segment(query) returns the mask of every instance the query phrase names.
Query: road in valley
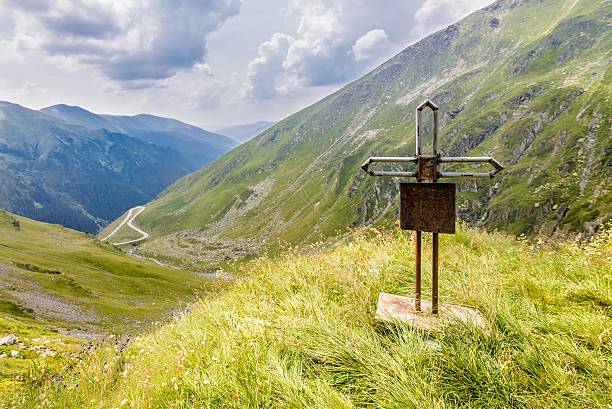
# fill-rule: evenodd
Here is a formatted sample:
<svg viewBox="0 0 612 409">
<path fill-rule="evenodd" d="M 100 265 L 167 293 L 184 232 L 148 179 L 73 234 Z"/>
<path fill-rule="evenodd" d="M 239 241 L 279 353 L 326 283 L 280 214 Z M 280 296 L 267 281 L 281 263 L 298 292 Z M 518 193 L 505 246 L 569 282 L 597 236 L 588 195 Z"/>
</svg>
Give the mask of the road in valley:
<svg viewBox="0 0 612 409">
<path fill-rule="evenodd" d="M 117 246 L 136 243 L 145 240 L 149 237 L 149 234 L 139 228 L 133 224 L 136 217 L 147 208 L 144 206 L 137 206 L 130 209 L 124 220 L 118 225 L 113 230 L 113 231 L 100 241 L 108 241 L 112 237 L 127 223 L 127 226 L 138 233 L 142 235 L 140 238 L 128 241 L 116 243 L 110 243 Z"/>
</svg>

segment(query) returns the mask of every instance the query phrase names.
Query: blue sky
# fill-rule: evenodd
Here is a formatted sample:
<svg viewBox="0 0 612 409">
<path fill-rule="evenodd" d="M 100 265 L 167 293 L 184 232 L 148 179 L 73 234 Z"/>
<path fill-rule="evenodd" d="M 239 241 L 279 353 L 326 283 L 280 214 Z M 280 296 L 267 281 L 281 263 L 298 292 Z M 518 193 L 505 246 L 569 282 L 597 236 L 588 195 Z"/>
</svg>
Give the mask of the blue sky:
<svg viewBox="0 0 612 409">
<path fill-rule="evenodd" d="M 98 113 L 125 114 L 148 113 L 176 118 L 208 128 L 266 120 L 276 121 L 316 101 L 366 72 L 417 40 L 488 4 L 490 0 L 129 0 L 0 0 L 0 98 L 34 108 L 60 103 L 78 105 Z"/>
</svg>

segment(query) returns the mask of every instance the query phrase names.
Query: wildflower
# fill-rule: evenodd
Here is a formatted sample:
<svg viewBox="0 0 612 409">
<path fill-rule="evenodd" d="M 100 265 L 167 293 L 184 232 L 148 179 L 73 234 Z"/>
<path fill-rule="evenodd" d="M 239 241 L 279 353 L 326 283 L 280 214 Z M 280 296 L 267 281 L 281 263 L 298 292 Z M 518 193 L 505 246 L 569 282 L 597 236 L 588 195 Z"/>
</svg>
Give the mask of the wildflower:
<svg viewBox="0 0 612 409">
<path fill-rule="evenodd" d="M 120 403 L 120 406 L 123 406 L 127 404 L 128 402 L 128 400 L 127 399 L 123 399 Z"/>
</svg>

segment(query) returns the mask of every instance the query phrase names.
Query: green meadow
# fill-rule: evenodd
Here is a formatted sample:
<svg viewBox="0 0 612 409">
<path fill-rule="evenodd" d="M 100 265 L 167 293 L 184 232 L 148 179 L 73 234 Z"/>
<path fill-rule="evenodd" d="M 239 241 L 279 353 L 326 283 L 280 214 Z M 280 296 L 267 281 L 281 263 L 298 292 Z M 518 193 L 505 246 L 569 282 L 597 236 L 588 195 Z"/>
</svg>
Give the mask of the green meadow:
<svg viewBox="0 0 612 409">
<path fill-rule="evenodd" d="M 184 309 L 187 303 L 199 298 L 221 285 L 190 272 L 161 266 L 150 261 L 131 257 L 118 248 L 99 242 L 92 237 L 63 227 L 34 221 L 0 211 L 0 337 L 13 333 L 24 345 L 16 359 L 9 357 L 0 359 L 0 378 L 22 373 L 32 363 L 27 360 L 37 355 L 28 348 L 35 345 L 42 346 L 42 341 L 65 343 L 57 347 L 58 351 L 73 349 L 82 343 L 84 338 L 99 338 L 113 334 L 141 333 L 154 326 L 155 322 L 169 319 L 175 311 Z M 0 347 L 0 355 L 16 349 L 15 347 Z"/>
<path fill-rule="evenodd" d="M 612 231 L 606 230 L 590 242 L 540 240 L 536 243 L 501 233 L 461 228 L 456 235 L 441 236 L 441 301 L 478 308 L 488 322 L 486 330 L 456 321 L 435 332 L 416 330 L 402 324 L 384 324 L 374 320 L 377 298 L 381 291 L 404 295 L 412 294 L 412 243 L 408 233 L 358 229 L 333 245 L 317 243 L 307 248 L 285 249 L 283 256 L 259 258 L 233 267 L 237 284 L 217 295 L 199 300 L 185 313 L 125 346 L 111 343 L 97 345 L 76 358 L 68 356 L 60 373 L 38 366 L 24 379 L 5 388 L 3 407 L 46 408 L 277 408 L 344 408 L 367 407 L 404 408 L 506 407 L 609 408 L 612 389 Z M 431 243 L 425 240 L 425 255 Z M 430 261 L 426 256 L 424 272 Z"/>
</svg>

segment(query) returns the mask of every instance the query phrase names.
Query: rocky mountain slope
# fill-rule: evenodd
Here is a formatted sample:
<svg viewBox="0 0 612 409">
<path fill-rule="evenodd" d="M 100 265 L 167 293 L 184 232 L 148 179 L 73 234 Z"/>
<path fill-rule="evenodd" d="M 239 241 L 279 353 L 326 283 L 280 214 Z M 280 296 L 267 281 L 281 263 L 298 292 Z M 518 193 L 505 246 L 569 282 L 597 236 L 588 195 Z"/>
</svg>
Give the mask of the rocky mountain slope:
<svg viewBox="0 0 612 409">
<path fill-rule="evenodd" d="M 260 121 L 255 123 L 242 125 L 223 127 L 216 130 L 220 134 L 226 135 L 239 142 L 239 143 L 243 143 L 248 141 L 274 125 L 274 122 Z"/>
<path fill-rule="evenodd" d="M 570 232 L 592 232 L 611 215 L 611 98 L 612 2 L 605 0 L 500 0 L 409 47 L 367 75 L 317 103 L 280 122 L 256 138 L 225 155 L 210 166 L 175 183 L 139 217 L 139 223 L 155 237 L 141 248 L 141 252 L 171 255 L 184 262 L 218 263 L 233 257 L 244 257 L 285 243 L 312 242 L 359 225 L 391 222 L 397 215 L 397 180 L 366 177 L 359 167 L 367 157 L 375 155 L 411 155 L 414 151 L 414 109 L 424 98 L 431 98 L 442 107 L 440 149 L 450 155 L 493 155 L 508 168 L 493 181 L 465 181 L 459 184 L 458 204 L 460 216 L 470 223 L 517 233 L 555 235 Z"/>
<path fill-rule="evenodd" d="M 40 112 L 62 119 L 68 123 L 92 129 L 104 129 L 138 138 L 146 142 L 175 149 L 185 158 L 185 162 L 192 172 L 197 170 L 236 146 L 237 142 L 227 136 L 210 132 L 195 126 L 172 119 L 143 114 L 132 116 L 98 115 L 77 106 L 70 106 L 62 104 L 43 108 Z"/>
<path fill-rule="evenodd" d="M 64 121 L 24 107 L 6 102 L 0 102 L 0 208 L 38 220 L 57 223 L 86 232 L 95 232 L 122 214 L 126 209 L 151 200 L 161 191 L 173 182 L 191 171 L 177 150 L 144 142 L 136 138 L 104 129 L 90 129 L 68 124 Z"/>
</svg>

